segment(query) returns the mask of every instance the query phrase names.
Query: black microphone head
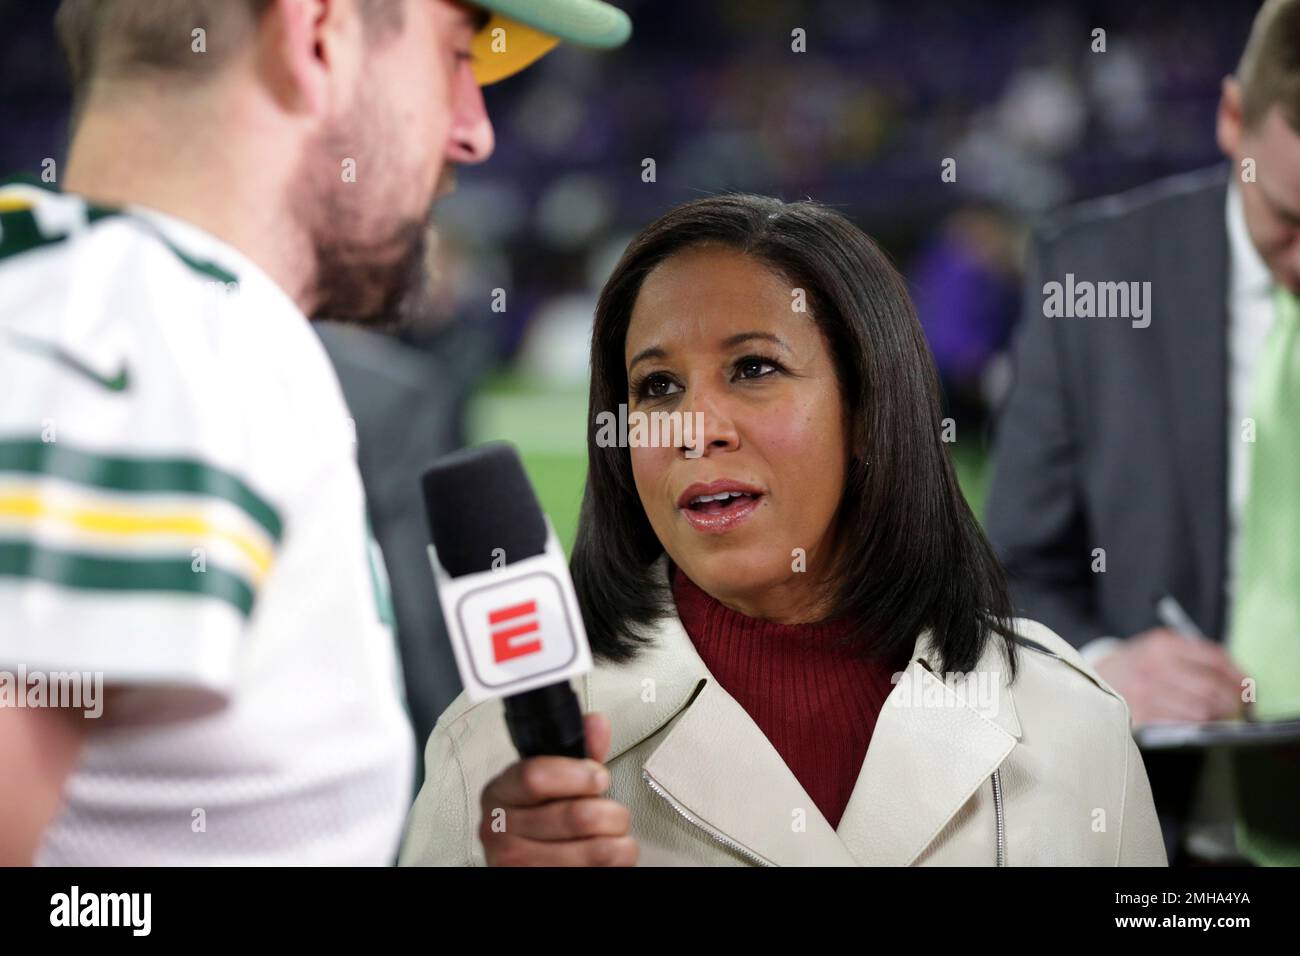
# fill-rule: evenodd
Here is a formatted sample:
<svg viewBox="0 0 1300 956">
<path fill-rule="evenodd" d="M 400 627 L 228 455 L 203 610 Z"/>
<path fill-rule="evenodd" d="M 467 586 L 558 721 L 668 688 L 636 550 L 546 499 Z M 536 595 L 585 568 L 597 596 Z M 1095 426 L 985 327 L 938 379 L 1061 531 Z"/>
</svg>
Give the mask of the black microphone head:
<svg viewBox="0 0 1300 956">
<path fill-rule="evenodd" d="M 515 447 L 505 442 L 493 442 L 476 448 L 460 450 L 439 458 L 422 476 L 422 486 L 431 536 L 441 564 L 451 578 L 492 569 L 495 556 L 500 556 L 497 567 L 544 553 L 547 533 L 542 511 Z"/>
</svg>

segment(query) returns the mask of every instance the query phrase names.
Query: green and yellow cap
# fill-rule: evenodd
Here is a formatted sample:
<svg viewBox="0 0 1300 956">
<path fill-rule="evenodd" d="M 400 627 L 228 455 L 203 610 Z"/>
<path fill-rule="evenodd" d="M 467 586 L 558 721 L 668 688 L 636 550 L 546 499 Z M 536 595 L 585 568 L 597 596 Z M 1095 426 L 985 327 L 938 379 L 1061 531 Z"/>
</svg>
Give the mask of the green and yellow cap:
<svg viewBox="0 0 1300 956">
<path fill-rule="evenodd" d="M 488 21 L 475 36 L 471 47 L 475 77 L 481 85 L 497 82 L 527 67 L 563 41 L 598 49 L 609 49 L 622 45 L 631 35 L 631 22 L 625 12 L 601 0 L 471 0 L 472 4 L 490 13 Z"/>
</svg>

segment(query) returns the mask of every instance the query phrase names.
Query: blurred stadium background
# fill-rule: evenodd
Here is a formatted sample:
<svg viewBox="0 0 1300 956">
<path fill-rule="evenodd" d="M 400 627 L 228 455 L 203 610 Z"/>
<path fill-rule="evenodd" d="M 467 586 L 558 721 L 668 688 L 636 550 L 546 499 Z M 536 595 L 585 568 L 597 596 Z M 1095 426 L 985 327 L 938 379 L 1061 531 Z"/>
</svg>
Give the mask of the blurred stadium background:
<svg viewBox="0 0 1300 956">
<path fill-rule="evenodd" d="M 1221 77 L 1233 68 L 1258 4 L 1252 0 L 967 2 L 858 0 L 617 0 L 635 20 L 633 43 L 608 56 L 560 49 L 533 69 L 486 90 L 499 145 L 488 165 L 460 171 L 460 190 L 440 207 L 439 313 L 385 345 L 420 357 L 411 367 L 438 378 L 443 445 L 503 438 L 516 443 L 566 547 L 572 542 L 585 470 L 587 349 L 597 289 L 633 232 L 676 203 L 717 191 L 740 190 L 818 200 L 843 210 L 882 244 L 907 275 L 939 365 L 959 434 L 953 449 L 966 491 L 978 512 L 984 496 L 985 410 L 1005 382 L 1004 351 L 1018 311 L 1021 255 L 1026 228 L 1047 209 L 1216 161 L 1214 114 Z M 42 159 L 65 155 L 68 93 L 50 27 L 55 0 L 2 0 L 0 18 L 0 171 L 39 173 Z M 957 182 L 941 182 L 941 162 L 956 158 Z M 1106 30 L 1106 53 L 1092 53 L 1093 30 Z M 791 52 L 794 29 L 806 31 L 806 53 Z M 494 289 L 506 290 L 506 311 L 492 311 Z M 642 181 L 645 159 L 655 160 L 655 182 Z M 373 364 L 392 365 L 382 350 Z"/>
</svg>

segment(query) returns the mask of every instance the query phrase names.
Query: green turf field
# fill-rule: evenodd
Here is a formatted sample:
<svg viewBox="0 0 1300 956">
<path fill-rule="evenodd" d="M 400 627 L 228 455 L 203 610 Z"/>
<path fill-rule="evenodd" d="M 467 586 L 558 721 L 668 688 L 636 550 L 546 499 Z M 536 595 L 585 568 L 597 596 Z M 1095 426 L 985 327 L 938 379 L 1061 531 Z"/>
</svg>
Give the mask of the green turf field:
<svg viewBox="0 0 1300 956">
<path fill-rule="evenodd" d="M 567 553 L 571 549 L 578 518 L 586 470 L 586 446 L 585 425 L 587 393 L 549 391 L 514 375 L 500 375 L 490 380 L 470 406 L 469 430 L 473 444 L 494 440 L 507 440 L 518 446 L 527 471 Z M 951 446 L 960 482 L 977 515 L 981 516 L 987 481 L 984 452 L 955 443 Z"/>
</svg>

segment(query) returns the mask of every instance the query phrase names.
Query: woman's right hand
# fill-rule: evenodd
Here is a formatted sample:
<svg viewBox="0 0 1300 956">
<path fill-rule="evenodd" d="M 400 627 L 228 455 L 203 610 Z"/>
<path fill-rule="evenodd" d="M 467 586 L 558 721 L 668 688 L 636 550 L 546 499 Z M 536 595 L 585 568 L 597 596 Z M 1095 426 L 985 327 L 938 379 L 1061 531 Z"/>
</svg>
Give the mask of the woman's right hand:
<svg viewBox="0 0 1300 956">
<path fill-rule="evenodd" d="M 478 831 L 488 866 L 634 866 L 640 847 L 630 834 L 631 812 L 623 805 L 602 795 L 609 787 L 609 771 L 601 763 L 610 746 L 611 731 L 608 719 L 598 713 L 584 716 L 584 728 L 591 759 L 543 756 L 515 762 L 486 785 L 481 796 L 482 821 Z"/>
</svg>

